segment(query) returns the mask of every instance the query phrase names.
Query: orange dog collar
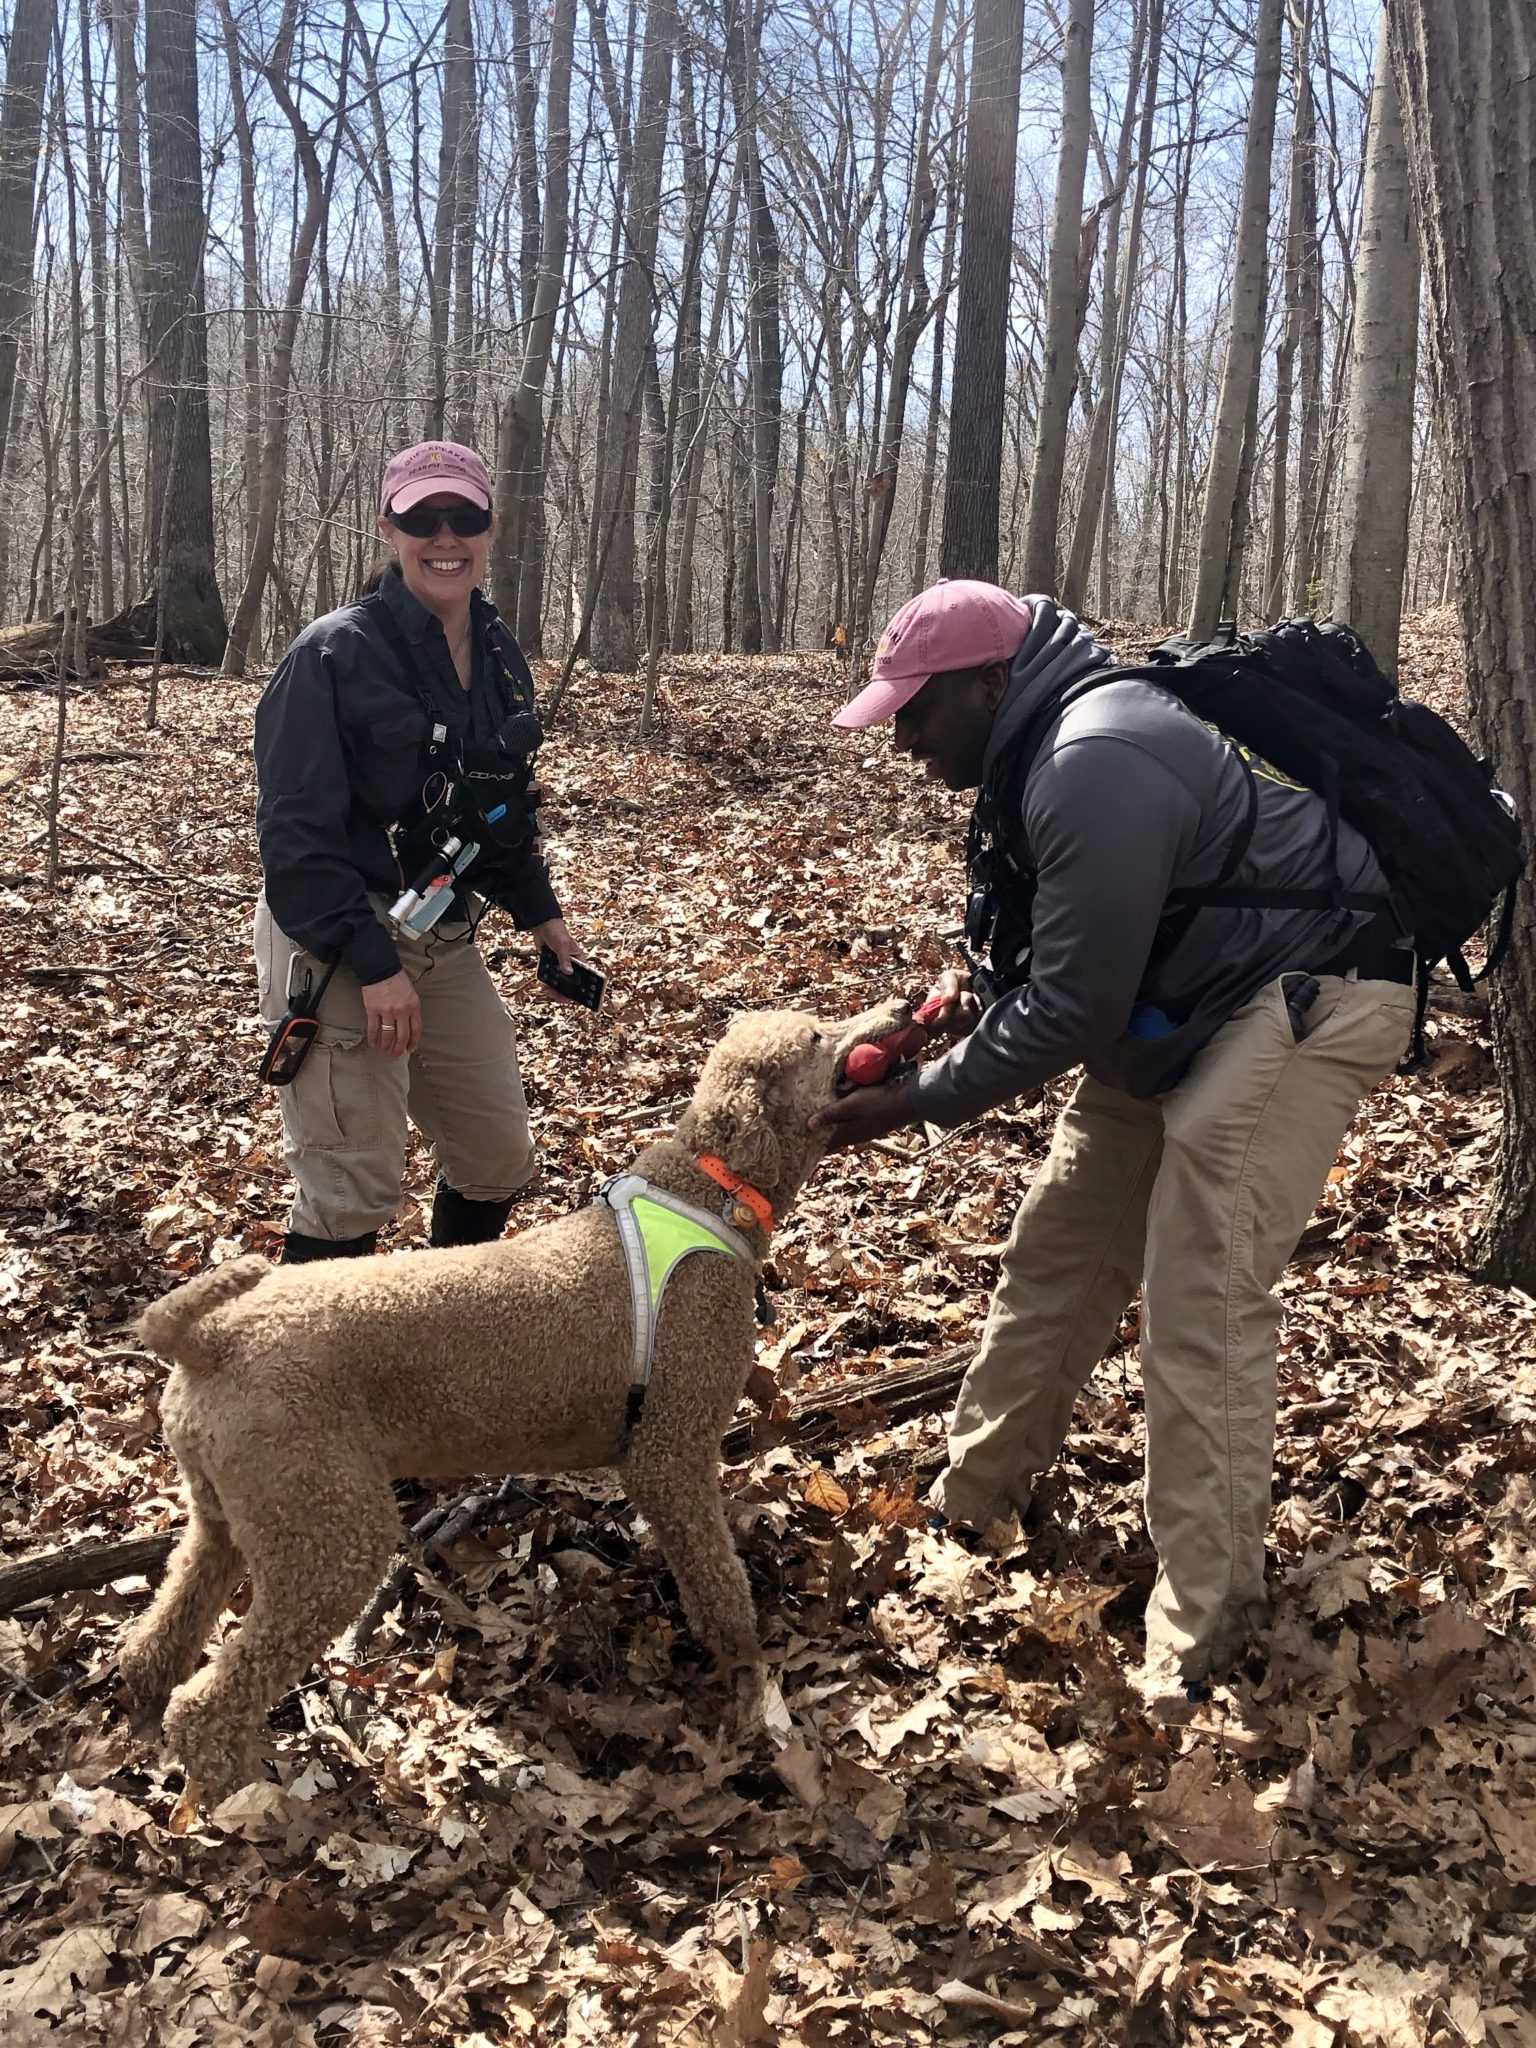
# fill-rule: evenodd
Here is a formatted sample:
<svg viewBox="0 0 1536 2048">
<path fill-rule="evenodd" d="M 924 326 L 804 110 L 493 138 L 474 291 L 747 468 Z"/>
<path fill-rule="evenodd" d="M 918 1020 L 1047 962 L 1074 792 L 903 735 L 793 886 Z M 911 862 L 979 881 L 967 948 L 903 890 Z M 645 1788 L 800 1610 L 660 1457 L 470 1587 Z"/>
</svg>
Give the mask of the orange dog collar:
<svg viewBox="0 0 1536 2048">
<path fill-rule="evenodd" d="M 774 1214 L 768 1199 L 757 1189 L 732 1172 L 723 1160 L 713 1154 L 695 1155 L 698 1166 L 725 1191 L 735 1197 L 738 1205 L 748 1213 L 733 1219 L 739 1227 L 746 1227 L 748 1221 L 755 1221 L 768 1236 L 772 1234 Z"/>
</svg>

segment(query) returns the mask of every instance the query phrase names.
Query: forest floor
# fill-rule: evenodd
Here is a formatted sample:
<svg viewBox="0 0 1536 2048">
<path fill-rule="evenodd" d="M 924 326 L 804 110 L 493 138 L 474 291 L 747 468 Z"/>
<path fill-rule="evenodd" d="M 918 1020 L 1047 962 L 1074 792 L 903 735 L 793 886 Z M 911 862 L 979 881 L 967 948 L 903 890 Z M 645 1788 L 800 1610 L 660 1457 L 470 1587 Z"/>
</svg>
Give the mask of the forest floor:
<svg viewBox="0 0 1536 2048">
<path fill-rule="evenodd" d="M 137 1577 L 0 1618 L 0 2033 L 8 2044 L 671 2043 L 697 2048 L 956 2041 L 1529 2048 L 1536 2044 L 1536 1302 L 1482 1288 L 1468 1270 L 1497 1146 L 1498 1102 L 1477 1018 L 1440 1015 L 1429 1070 L 1383 1086 L 1353 1128 L 1284 1283 L 1271 1629 L 1188 1727 L 1150 1724 L 1128 1686 L 1153 1565 L 1139 1502 L 1142 1421 L 1133 1311 L 1080 1406 L 1068 1450 L 1015 1541 L 979 1557 L 927 1529 L 910 1496 L 942 1448 L 941 1414 L 896 1425 L 858 1404 L 869 1377 L 974 1340 L 1008 1219 L 1067 1091 L 931 1145 L 916 1133 L 825 1163 L 774 1247 L 762 1363 L 783 1393 L 847 1389 L 845 1432 L 810 1454 L 781 1443 L 728 1470 L 726 1492 L 794 1739 L 722 1734 L 722 1694 L 624 1497 L 604 1477 L 529 1482 L 384 1624 L 367 1671 L 317 1673 L 275 1713 L 270 1775 L 207 1812 L 124 1719 L 113 1688 L 113 1646 L 149 1590 Z M 287 1197 L 273 1097 L 255 1086 L 250 728 L 258 686 L 171 675 L 158 730 L 143 730 L 143 679 L 118 674 L 69 701 L 59 888 L 42 885 L 54 705 L 45 692 L 0 698 L 9 781 L 0 822 L 0 924 L 12 993 L 0 1014 L 1 1547 L 6 1557 L 172 1526 L 182 1510 L 155 1416 L 163 1369 L 133 1338 L 137 1310 L 208 1260 L 279 1247 Z M 548 750 L 557 879 L 572 923 L 612 977 L 597 1018 L 547 1001 L 510 925 L 487 925 L 484 944 L 515 1012 L 546 1173 L 529 1221 L 565 1211 L 671 1118 L 731 1010 L 794 1003 L 834 1016 L 928 983 L 961 908 L 962 801 L 921 782 L 882 737 L 829 732 L 844 675 L 829 658 L 681 661 L 667 672 L 660 734 L 638 745 L 632 682 L 584 676 Z M 1405 681 L 1444 709 L 1459 701 L 1455 629 L 1438 614 L 1410 626 Z M 429 1172 L 418 1159 L 391 1245 L 420 1243 Z M 343 1674 L 369 1699 L 360 1751 L 330 1707 Z"/>
</svg>

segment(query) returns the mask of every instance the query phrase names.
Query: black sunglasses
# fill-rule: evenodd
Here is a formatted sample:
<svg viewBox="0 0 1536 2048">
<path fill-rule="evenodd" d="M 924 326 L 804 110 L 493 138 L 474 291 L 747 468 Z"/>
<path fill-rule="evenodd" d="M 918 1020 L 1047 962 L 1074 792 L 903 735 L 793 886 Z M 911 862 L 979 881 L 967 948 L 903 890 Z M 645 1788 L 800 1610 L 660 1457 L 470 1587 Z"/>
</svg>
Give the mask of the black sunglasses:
<svg viewBox="0 0 1536 2048">
<path fill-rule="evenodd" d="M 467 504 L 446 508 L 418 506 L 404 511 L 396 511 L 392 506 L 386 516 L 391 524 L 409 536 L 418 539 L 431 539 L 445 523 L 456 537 L 468 539 L 488 532 L 492 519 L 492 509 Z"/>
</svg>

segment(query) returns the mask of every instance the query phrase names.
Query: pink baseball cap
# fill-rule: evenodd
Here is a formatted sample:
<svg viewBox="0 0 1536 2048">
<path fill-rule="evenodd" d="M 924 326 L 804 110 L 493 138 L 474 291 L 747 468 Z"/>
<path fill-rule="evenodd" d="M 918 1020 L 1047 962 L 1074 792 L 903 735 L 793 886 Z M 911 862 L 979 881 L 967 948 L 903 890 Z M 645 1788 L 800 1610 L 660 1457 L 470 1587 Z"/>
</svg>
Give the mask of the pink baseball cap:
<svg viewBox="0 0 1536 2048">
<path fill-rule="evenodd" d="M 493 504 L 493 487 L 487 467 L 479 454 L 469 447 L 449 441 L 433 440 L 416 444 L 395 454 L 386 465 L 381 488 L 380 511 L 384 515 L 392 508 L 404 512 L 426 497 L 449 491 L 489 510 Z"/>
<path fill-rule="evenodd" d="M 877 648 L 869 684 L 831 719 L 834 726 L 846 729 L 865 729 L 891 717 L 919 692 L 932 674 L 1011 663 L 1033 622 L 1031 605 L 992 583 L 968 579 L 943 579 L 902 606 L 891 620 Z"/>
</svg>

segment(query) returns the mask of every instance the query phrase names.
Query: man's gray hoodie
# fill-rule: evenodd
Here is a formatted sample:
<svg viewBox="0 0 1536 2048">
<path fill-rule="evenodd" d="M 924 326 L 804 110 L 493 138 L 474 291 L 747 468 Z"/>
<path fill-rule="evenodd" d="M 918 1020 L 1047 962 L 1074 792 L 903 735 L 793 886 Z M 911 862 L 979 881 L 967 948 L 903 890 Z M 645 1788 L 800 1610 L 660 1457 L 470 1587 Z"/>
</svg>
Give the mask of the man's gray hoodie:
<svg viewBox="0 0 1536 2048">
<path fill-rule="evenodd" d="M 1036 875 L 1029 980 L 988 1007 L 975 1031 L 918 1074 L 911 1094 L 923 1121 L 956 1126 L 1081 1064 L 1096 1079 L 1140 1098 L 1171 1088 L 1201 1045 L 1257 990 L 1287 971 L 1315 971 L 1339 954 L 1369 912 L 1201 907 L 1152 973 L 1150 957 L 1170 890 L 1214 885 L 1248 810 L 1248 776 L 1232 744 L 1155 684 L 1127 678 L 1087 690 L 1047 729 L 1026 776 L 1013 851 Z M 1335 884 L 1325 802 L 1250 755 L 1259 800 L 1252 838 L 1229 886 L 1326 890 Z M 1047 597 L 1031 597 L 1033 624 L 1014 660 L 988 745 L 986 775 L 1057 688 L 1111 661 L 1110 653 Z M 1364 839 L 1340 822 L 1336 877 L 1348 891 L 1385 892 L 1386 883 Z M 1127 1028 L 1136 1004 L 1152 1005 L 1183 1021 L 1160 1040 L 1131 1037 Z"/>
</svg>

